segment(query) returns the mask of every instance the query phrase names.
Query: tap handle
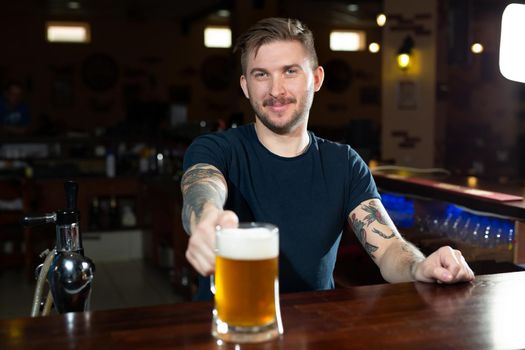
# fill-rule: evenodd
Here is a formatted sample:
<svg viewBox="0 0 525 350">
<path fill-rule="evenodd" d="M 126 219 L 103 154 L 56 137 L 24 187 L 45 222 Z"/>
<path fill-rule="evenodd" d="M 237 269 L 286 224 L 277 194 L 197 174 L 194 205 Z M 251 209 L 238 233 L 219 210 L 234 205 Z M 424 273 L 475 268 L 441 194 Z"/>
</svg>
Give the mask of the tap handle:
<svg viewBox="0 0 525 350">
<path fill-rule="evenodd" d="M 66 209 L 72 211 L 76 210 L 77 208 L 78 185 L 75 181 L 73 181 L 69 180 L 64 183 L 64 186 L 66 194 L 66 205 L 67 203 Z"/>
<path fill-rule="evenodd" d="M 39 215 L 31 216 L 26 216 L 21 219 L 21 224 L 26 227 L 30 227 L 49 223 L 55 223 L 56 221 L 56 213 L 48 213 Z"/>
</svg>

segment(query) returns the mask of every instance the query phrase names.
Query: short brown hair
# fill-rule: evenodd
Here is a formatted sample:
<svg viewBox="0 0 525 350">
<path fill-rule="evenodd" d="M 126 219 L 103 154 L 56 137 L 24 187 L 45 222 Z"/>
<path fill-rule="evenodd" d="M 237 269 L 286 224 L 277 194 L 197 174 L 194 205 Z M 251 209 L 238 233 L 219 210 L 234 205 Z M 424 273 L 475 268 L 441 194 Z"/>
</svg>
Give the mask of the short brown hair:
<svg viewBox="0 0 525 350">
<path fill-rule="evenodd" d="M 238 37 L 234 48 L 234 52 L 240 51 L 241 55 L 241 65 L 243 74 L 246 74 L 247 57 L 250 52 L 254 51 L 256 56 L 260 47 L 266 44 L 276 41 L 297 41 L 301 43 L 310 57 L 312 65 L 315 69 L 318 65 L 318 61 L 314 43 L 313 34 L 307 26 L 297 19 L 283 18 L 266 18 L 259 21 L 249 29 Z"/>
</svg>

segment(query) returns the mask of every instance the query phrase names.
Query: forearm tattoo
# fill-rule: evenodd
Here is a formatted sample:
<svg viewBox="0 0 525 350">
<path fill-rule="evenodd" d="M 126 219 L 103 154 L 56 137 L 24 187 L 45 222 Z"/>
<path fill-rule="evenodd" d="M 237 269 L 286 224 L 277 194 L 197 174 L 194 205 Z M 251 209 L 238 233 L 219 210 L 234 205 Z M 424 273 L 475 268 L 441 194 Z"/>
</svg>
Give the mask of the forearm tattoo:
<svg viewBox="0 0 525 350">
<path fill-rule="evenodd" d="M 386 225 L 386 222 L 380 210 L 376 207 L 374 202 L 372 200 L 369 205 L 365 204 L 363 204 L 361 208 L 369 214 L 365 217 L 365 219 L 368 227 L 372 222 L 376 221 L 380 223 L 381 224 Z"/>
<path fill-rule="evenodd" d="M 218 208 L 222 208 L 226 199 L 226 185 L 222 173 L 210 166 L 205 164 L 197 164 L 186 171 L 181 180 L 181 189 L 183 196 L 182 223 L 185 230 L 188 234 L 191 234 L 191 219 L 193 214 L 196 224 L 200 221 L 205 203 L 213 204 Z"/>
<path fill-rule="evenodd" d="M 354 231 L 357 237 L 367 252 L 372 258 L 376 258 L 374 254 L 378 249 L 378 246 L 369 243 L 366 238 L 367 232 L 365 228 L 376 222 L 383 225 L 387 226 L 387 223 L 383 214 L 379 208 L 376 205 L 374 201 L 371 201 L 367 204 L 362 204 L 361 209 L 367 213 L 367 214 L 363 220 L 358 219 L 355 213 L 351 216 L 351 223 Z M 382 232 L 375 227 L 370 231 L 385 239 L 390 239 L 398 237 L 393 229 L 389 235 Z"/>
<path fill-rule="evenodd" d="M 373 232 L 385 239 L 390 239 L 395 237 L 397 235 L 392 231 L 393 232 L 389 235 L 387 235 L 375 228 L 373 228 L 372 231 Z"/>
<path fill-rule="evenodd" d="M 362 244 L 366 251 L 371 257 L 375 259 L 374 252 L 377 251 L 378 247 L 367 242 L 366 237 L 365 223 L 357 218 L 355 214 L 356 213 L 353 213 L 351 218 L 351 222 L 353 230 L 361 244 Z"/>
<path fill-rule="evenodd" d="M 388 265 L 385 269 L 385 273 L 395 275 L 399 269 L 396 270 L 396 266 L 402 267 L 403 272 L 406 267 L 412 278 L 415 279 L 415 271 L 418 262 L 424 259 L 423 255 L 416 247 L 404 240 L 388 217 L 388 215 L 380 203 L 372 200 L 360 205 L 359 210 L 351 214 L 350 221 L 355 234 L 369 255 L 374 259 L 380 259 L 381 256 L 378 251 L 381 248 L 393 253 L 386 255 L 395 259 L 387 259 Z M 382 246 L 381 239 L 388 240 L 398 240 Z M 376 245 L 372 244 L 368 241 L 374 242 Z M 367 238 L 367 234 L 372 236 Z M 389 248 L 394 246 L 393 250 Z M 382 272 L 383 274 L 383 267 L 381 267 Z"/>
</svg>

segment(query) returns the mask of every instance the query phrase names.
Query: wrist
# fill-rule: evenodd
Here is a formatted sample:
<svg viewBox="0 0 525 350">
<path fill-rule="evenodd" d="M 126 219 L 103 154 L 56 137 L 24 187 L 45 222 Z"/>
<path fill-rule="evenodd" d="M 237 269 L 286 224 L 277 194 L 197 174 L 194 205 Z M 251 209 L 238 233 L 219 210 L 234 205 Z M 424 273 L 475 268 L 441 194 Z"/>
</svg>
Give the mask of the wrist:
<svg viewBox="0 0 525 350">
<path fill-rule="evenodd" d="M 411 263 L 410 262 L 409 270 L 410 276 L 413 281 L 416 281 L 421 280 L 417 277 L 418 275 L 418 270 L 420 266 L 424 259 L 413 259 Z"/>
<path fill-rule="evenodd" d="M 191 231 L 190 235 L 197 230 L 203 229 L 208 230 L 208 226 L 211 225 L 215 226 L 218 217 L 223 210 L 216 207 L 213 203 L 208 202 L 203 204 L 200 211 L 198 216 L 195 212 L 191 219 Z"/>
</svg>

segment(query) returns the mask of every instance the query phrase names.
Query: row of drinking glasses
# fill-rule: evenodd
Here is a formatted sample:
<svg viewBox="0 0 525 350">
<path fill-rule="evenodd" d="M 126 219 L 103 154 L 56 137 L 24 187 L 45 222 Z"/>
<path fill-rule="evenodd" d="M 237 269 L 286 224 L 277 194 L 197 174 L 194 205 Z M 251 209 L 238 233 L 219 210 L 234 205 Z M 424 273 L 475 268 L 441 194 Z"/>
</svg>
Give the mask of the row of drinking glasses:
<svg viewBox="0 0 525 350">
<path fill-rule="evenodd" d="M 515 227 L 512 220 L 475 214 L 459 207 L 453 205 L 449 205 L 443 214 L 428 214 L 420 218 L 416 218 L 416 224 L 421 232 L 427 232 L 435 234 L 455 240 L 459 240 L 473 245 L 485 247 L 494 247 L 503 245 L 507 245 L 511 249 L 514 242 Z"/>
</svg>

